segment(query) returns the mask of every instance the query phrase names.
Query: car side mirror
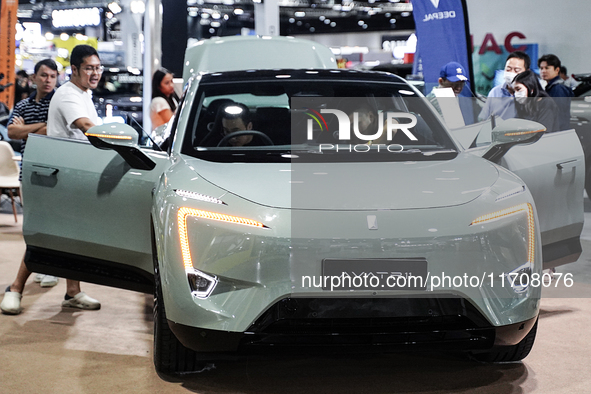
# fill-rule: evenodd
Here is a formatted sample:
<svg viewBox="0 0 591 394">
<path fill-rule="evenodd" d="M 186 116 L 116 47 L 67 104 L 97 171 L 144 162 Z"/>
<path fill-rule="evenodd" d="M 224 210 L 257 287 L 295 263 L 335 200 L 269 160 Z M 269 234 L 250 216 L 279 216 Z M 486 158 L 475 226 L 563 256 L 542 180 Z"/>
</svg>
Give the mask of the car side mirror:
<svg viewBox="0 0 591 394">
<path fill-rule="evenodd" d="M 488 150 L 484 153 L 483 158 L 491 161 L 497 163 L 508 151 L 512 147 L 519 144 L 526 144 L 533 143 L 540 139 L 546 130 L 546 127 L 539 123 L 529 120 L 513 118 L 505 121 L 501 124 L 492 129 L 492 142 Z"/>
<path fill-rule="evenodd" d="M 97 125 L 87 130 L 85 133 L 92 145 L 100 149 L 108 149 L 115 150 L 132 168 L 144 170 L 152 170 L 156 164 L 139 148 L 138 141 L 138 132 L 129 125 L 118 123 L 111 123 L 109 124 Z"/>
</svg>

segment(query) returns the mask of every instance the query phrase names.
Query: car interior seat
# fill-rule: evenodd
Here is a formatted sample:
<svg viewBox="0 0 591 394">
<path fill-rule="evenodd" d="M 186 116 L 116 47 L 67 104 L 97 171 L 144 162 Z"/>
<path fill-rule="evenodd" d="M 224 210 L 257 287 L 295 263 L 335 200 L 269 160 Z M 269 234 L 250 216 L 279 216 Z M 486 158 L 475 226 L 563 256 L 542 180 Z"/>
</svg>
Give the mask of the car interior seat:
<svg viewBox="0 0 591 394">
<path fill-rule="evenodd" d="M 253 123 L 253 128 L 264 133 L 272 140 L 275 145 L 287 145 L 291 144 L 291 116 L 288 108 L 276 107 L 260 107 L 257 108 Z"/>
</svg>

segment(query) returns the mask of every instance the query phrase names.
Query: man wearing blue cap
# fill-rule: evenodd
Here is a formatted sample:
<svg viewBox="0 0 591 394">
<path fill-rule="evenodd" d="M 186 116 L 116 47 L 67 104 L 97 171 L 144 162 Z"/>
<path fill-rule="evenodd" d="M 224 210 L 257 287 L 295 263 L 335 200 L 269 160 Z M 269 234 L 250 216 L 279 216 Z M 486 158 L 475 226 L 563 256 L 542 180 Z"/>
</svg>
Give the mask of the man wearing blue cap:
<svg viewBox="0 0 591 394">
<path fill-rule="evenodd" d="M 467 74 L 464 68 L 460 63 L 454 62 L 449 62 L 440 69 L 440 77 L 438 81 L 439 86 L 433 88 L 431 92 L 426 96 L 434 106 L 440 114 L 442 113 L 437 98 L 435 91 L 441 88 L 451 88 L 456 97 L 461 93 L 468 79 Z"/>
</svg>

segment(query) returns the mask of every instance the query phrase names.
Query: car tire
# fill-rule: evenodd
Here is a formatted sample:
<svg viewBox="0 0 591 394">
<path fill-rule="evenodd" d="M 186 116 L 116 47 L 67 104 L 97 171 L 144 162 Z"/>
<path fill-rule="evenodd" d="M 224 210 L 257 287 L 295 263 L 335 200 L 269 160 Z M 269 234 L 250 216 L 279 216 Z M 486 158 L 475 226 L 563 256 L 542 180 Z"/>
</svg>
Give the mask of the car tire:
<svg viewBox="0 0 591 394">
<path fill-rule="evenodd" d="M 496 346 L 486 352 L 471 353 L 472 358 L 482 362 L 494 363 L 505 362 L 517 362 L 523 360 L 530 352 L 533 346 L 537 331 L 538 321 L 537 319 L 534 325 L 529 332 L 520 342 L 515 345 L 509 346 Z"/>
<path fill-rule="evenodd" d="M 176 375 L 182 373 L 195 372 L 203 369 L 205 365 L 199 361 L 196 352 L 186 347 L 179 341 L 171 330 L 168 324 L 163 298 L 159 266 L 157 258 L 157 254 L 153 242 L 154 276 L 154 306 L 153 310 L 154 316 L 154 363 L 156 371 L 160 377 L 166 380 L 170 380 L 167 375 Z"/>
</svg>

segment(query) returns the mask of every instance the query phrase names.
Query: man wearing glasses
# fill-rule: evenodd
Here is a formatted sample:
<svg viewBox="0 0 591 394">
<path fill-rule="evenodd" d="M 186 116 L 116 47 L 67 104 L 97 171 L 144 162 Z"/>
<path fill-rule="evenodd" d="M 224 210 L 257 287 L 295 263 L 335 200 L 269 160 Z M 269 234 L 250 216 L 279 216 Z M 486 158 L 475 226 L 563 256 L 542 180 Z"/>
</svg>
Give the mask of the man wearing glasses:
<svg viewBox="0 0 591 394">
<path fill-rule="evenodd" d="M 71 52 L 70 60 L 72 75 L 69 81 L 57 89 L 49 105 L 47 125 L 47 136 L 86 140 L 85 131 L 97 124 L 99 118 L 92 100 L 91 90 L 96 88 L 101 78 L 103 69 L 97 51 L 89 45 L 77 45 Z M 80 290 L 80 281 L 67 279 L 66 294 L 61 306 L 75 308 L 95 310 L 100 309 L 101 303 L 97 300 L 90 297 Z"/>
<path fill-rule="evenodd" d="M 70 61 L 72 72 L 70 81 L 58 88 L 49 106 L 47 129 L 47 136 L 86 140 L 85 131 L 98 123 L 98 116 L 92 98 L 91 90 L 97 87 L 102 75 L 103 69 L 96 49 L 88 45 L 78 45 L 71 52 Z"/>
</svg>

